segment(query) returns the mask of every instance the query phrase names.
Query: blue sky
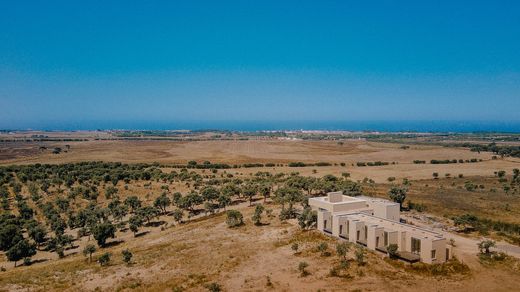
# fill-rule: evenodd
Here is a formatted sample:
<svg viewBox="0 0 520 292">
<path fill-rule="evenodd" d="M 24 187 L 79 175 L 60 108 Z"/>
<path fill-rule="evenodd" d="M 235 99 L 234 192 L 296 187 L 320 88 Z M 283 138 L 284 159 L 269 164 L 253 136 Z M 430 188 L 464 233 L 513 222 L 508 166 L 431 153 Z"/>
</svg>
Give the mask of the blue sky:
<svg viewBox="0 0 520 292">
<path fill-rule="evenodd" d="M 520 121 L 520 1 L 377 1 L 245 1 L 1 1 L 0 10 L 0 128 L 45 128 L 73 123 L 137 121 L 154 122 L 211 120 L 220 121 L 277 121 L 322 120 L 341 121 L 393 120 L 401 121 L 420 120 Z"/>
</svg>

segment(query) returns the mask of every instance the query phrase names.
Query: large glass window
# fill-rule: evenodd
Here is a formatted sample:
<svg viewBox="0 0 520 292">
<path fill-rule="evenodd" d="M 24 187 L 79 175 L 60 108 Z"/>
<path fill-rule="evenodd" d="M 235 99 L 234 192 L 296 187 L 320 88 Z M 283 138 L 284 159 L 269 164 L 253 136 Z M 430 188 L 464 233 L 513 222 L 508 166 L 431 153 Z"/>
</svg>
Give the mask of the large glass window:
<svg viewBox="0 0 520 292">
<path fill-rule="evenodd" d="M 411 249 L 412 253 L 416 253 L 416 254 L 420 253 L 421 249 L 421 243 L 420 239 L 417 239 L 412 237 L 411 240 Z"/>
</svg>

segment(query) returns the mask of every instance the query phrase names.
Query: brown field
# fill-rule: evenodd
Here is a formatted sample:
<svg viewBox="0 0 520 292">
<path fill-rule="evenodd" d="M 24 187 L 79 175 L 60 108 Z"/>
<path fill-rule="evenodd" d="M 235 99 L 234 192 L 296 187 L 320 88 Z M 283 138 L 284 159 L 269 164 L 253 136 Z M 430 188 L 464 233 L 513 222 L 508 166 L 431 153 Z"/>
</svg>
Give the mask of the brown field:
<svg viewBox="0 0 520 292">
<path fill-rule="evenodd" d="M 230 141 L 191 141 L 187 142 L 167 141 L 98 141 L 92 140 L 84 142 L 8 142 L 0 143 L 0 164 L 60 163 L 86 161 L 108 161 L 132 163 L 144 162 L 177 163 L 185 163 L 190 160 L 215 162 L 232 164 L 255 163 L 285 163 L 299 161 L 310 163 L 323 162 L 336 163 L 338 166 L 293 168 L 284 167 L 240 169 L 244 173 L 260 171 L 285 172 L 297 171 L 304 175 L 317 175 L 332 174 L 339 175 L 343 172 L 349 172 L 356 181 L 367 177 L 379 182 L 384 182 L 389 177 L 416 179 L 424 179 L 431 178 L 433 172 L 438 172 L 442 177 L 446 172 L 453 175 L 462 174 L 469 176 L 491 176 L 495 170 L 505 170 L 509 172 L 514 168 L 520 167 L 520 159 L 510 158 L 491 160 L 492 153 L 476 153 L 463 148 L 448 148 L 437 146 L 412 146 L 404 151 L 399 144 L 377 143 L 362 141 L 345 141 L 343 145 L 330 141 L 244 140 Z M 457 164 L 413 164 L 413 160 L 424 160 L 428 162 L 432 159 L 470 159 L 472 158 L 482 159 L 484 162 Z M 363 167 L 351 166 L 359 161 L 364 162 L 376 161 L 395 162 L 398 164 L 376 167 Z M 66 143 L 72 147 L 67 153 L 52 154 L 50 149 L 57 147 L 65 148 Z M 49 148 L 43 152 L 38 149 L 42 145 Z M 344 168 L 338 165 L 342 162 L 347 164 Z M 315 168 L 317 173 L 313 174 Z"/>
</svg>

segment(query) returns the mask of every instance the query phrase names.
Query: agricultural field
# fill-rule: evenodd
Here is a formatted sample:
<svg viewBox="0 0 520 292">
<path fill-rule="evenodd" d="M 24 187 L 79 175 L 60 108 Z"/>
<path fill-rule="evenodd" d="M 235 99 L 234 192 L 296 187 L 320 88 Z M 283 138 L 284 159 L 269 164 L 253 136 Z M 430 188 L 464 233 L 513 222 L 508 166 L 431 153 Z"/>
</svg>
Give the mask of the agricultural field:
<svg viewBox="0 0 520 292">
<path fill-rule="evenodd" d="M 376 142 L 363 139 L 313 140 L 220 133 L 175 133 L 174 137 L 193 140 L 176 141 L 170 140 L 118 139 L 128 135 L 103 132 L 59 133 L 43 133 L 26 136 L 2 134 L 0 145 L 0 269 L 0 290 L 61 290 L 232 291 L 242 290 L 315 291 L 320 289 L 369 291 L 390 289 L 435 291 L 444 290 L 515 290 L 520 272 L 520 182 L 518 174 L 520 159 L 485 151 L 477 152 L 464 147 Z M 443 265 L 405 264 L 351 245 L 342 254 L 338 246 L 341 242 L 313 231 L 313 219 L 306 210 L 306 198 L 337 190 L 353 196 L 362 194 L 387 198 L 391 188 L 406 188 L 403 216 L 408 223 L 440 229 L 453 241 L 455 259 Z M 480 257 L 477 245 L 484 238 L 495 240 L 499 259 Z"/>
</svg>

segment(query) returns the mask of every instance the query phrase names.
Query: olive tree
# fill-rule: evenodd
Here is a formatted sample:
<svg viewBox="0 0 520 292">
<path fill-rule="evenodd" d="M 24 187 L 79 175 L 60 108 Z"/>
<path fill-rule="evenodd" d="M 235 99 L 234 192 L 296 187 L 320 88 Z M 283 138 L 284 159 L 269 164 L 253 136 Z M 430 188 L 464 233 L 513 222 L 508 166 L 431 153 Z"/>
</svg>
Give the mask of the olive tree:
<svg viewBox="0 0 520 292">
<path fill-rule="evenodd" d="M 229 227 L 231 228 L 239 226 L 243 224 L 243 217 L 242 213 L 236 210 L 228 210 L 226 214 L 227 214 L 226 222 Z"/>
<path fill-rule="evenodd" d="M 92 262 L 92 255 L 96 250 L 96 249 L 95 245 L 91 244 L 87 244 L 83 250 L 83 255 L 86 256 L 88 255 L 89 259 L 89 262 Z"/>
<path fill-rule="evenodd" d="M 401 209 L 402 209 L 402 205 L 406 198 L 407 194 L 407 189 L 403 187 L 393 186 L 392 186 L 388 192 L 390 199 L 397 203 L 399 203 Z"/>
<path fill-rule="evenodd" d="M 99 246 L 103 247 L 106 243 L 107 238 L 114 238 L 116 229 L 114 225 L 112 223 L 108 222 L 104 222 L 99 224 L 95 226 L 94 227 L 92 231 L 93 236 L 96 240 Z"/>
<path fill-rule="evenodd" d="M 9 261 L 13 261 L 15 264 L 15 268 L 18 260 L 29 258 L 36 254 L 36 249 L 35 245 L 29 243 L 26 239 L 23 239 L 19 241 L 6 252 L 6 256 Z"/>
</svg>

